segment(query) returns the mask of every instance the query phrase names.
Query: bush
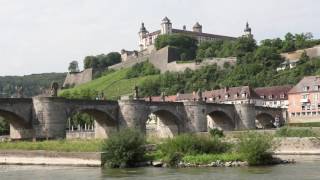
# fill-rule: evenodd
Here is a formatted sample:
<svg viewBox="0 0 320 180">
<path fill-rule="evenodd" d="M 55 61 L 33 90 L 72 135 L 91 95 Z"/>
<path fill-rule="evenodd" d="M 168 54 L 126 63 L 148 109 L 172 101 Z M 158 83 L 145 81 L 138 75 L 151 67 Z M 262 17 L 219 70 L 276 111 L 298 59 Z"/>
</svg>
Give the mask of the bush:
<svg viewBox="0 0 320 180">
<path fill-rule="evenodd" d="M 120 131 L 111 135 L 104 143 L 102 149 L 103 153 L 102 158 L 102 164 L 106 164 L 108 166 L 113 168 L 124 167 L 132 167 L 138 162 L 142 162 L 144 159 L 145 151 L 145 147 L 146 141 L 144 136 L 138 131 L 130 129 L 121 129 Z"/>
<path fill-rule="evenodd" d="M 138 63 L 136 64 L 131 68 L 127 71 L 126 76 L 127 79 L 134 78 L 138 77 L 151 75 L 160 74 L 160 71 L 153 66 L 152 64 L 147 61 L 147 62 Z"/>
<path fill-rule="evenodd" d="M 273 160 L 271 152 L 272 148 L 272 143 L 273 137 L 270 135 L 252 132 L 247 133 L 243 134 L 240 137 L 239 147 L 239 151 L 243 156 L 245 160 L 250 164 L 248 165 L 260 165 L 269 164 Z"/>
<path fill-rule="evenodd" d="M 224 137 L 223 130 L 217 129 L 218 128 L 214 128 L 209 130 L 209 135 L 210 133 L 211 137 L 218 137 L 219 138 Z"/>
<path fill-rule="evenodd" d="M 170 139 L 165 140 L 164 143 L 160 144 L 158 147 L 159 155 L 162 159 L 165 162 L 169 164 L 167 165 L 173 166 L 177 165 L 178 162 L 186 155 L 208 154 L 211 153 L 221 153 L 225 152 L 230 149 L 230 145 L 227 143 L 222 142 L 217 138 L 211 138 L 189 134 L 183 134 Z"/>
<path fill-rule="evenodd" d="M 283 127 L 279 129 L 276 132 L 276 136 L 281 137 L 316 137 L 317 135 L 316 133 L 311 130 L 313 129 L 307 128 L 293 128 Z"/>
</svg>

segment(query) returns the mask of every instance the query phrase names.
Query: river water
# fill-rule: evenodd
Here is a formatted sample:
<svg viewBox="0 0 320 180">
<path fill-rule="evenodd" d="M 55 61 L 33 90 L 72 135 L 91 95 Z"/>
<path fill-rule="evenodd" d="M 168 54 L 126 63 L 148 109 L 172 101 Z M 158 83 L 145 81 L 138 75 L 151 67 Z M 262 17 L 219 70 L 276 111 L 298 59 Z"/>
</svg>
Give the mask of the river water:
<svg viewBox="0 0 320 180">
<path fill-rule="evenodd" d="M 184 168 L 180 169 L 158 168 L 153 168 L 121 169 L 104 169 L 100 168 L 78 167 L 46 166 L 28 166 L 6 165 L 0 165 L 0 179 L 7 180 L 69 180 L 73 179 L 80 180 L 96 179 L 109 180 L 117 179 L 126 180 L 143 180 L 147 179 L 162 180 L 216 180 L 279 180 L 294 180 L 292 179 L 301 180 L 320 180 L 320 161 L 307 161 L 305 162 L 299 162 L 295 164 L 263 167 L 247 167 L 225 168 Z"/>
</svg>

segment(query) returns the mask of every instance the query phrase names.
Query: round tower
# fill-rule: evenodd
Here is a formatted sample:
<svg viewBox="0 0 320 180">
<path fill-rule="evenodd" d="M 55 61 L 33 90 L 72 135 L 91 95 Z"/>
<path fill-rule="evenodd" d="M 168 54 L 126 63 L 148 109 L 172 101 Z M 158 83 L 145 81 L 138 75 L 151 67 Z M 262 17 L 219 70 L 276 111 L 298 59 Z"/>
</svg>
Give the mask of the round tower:
<svg viewBox="0 0 320 180">
<path fill-rule="evenodd" d="M 163 18 L 161 25 L 161 34 L 171 34 L 172 32 L 172 24 L 168 18 L 169 17 L 164 17 L 166 18 Z"/>
</svg>

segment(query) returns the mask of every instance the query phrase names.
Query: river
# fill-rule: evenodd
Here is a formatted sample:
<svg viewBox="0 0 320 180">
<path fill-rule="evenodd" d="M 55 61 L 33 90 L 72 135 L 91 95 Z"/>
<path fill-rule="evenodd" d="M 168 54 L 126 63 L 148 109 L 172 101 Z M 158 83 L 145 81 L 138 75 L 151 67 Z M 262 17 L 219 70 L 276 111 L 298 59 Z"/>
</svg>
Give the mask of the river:
<svg viewBox="0 0 320 180">
<path fill-rule="evenodd" d="M 46 166 L 29 166 L 7 165 L 0 165 L 0 179 L 9 180 L 61 180 L 69 180 L 73 179 L 82 180 L 94 179 L 109 180 L 117 179 L 126 180 L 142 180 L 146 179 L 163 180 L 181 180 L 179 179 L 188 180 L 206 180 L 210 179 L 229 180 L 274 180 L 278 179 L 285 180 L 290 180 L 294 179 L 301 180 L 316 180 L 320 179 L 320 160 L 308 160 L 310 161 L 298 162 L 295 164 L 260 167 L 248 167 L 226 168 L 184 168 L 180 169 L 160 168 L 155 168 L 147 167 L 149 168 L 126 169 L 110 169 L 83 167 Z"/>
</svg>

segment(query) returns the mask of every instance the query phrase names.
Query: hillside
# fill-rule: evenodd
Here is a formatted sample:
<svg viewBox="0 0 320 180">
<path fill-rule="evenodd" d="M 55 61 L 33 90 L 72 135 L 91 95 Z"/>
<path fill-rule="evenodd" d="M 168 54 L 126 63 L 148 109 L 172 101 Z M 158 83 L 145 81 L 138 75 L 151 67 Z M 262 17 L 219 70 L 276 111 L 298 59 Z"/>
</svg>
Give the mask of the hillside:
<svg viewBox="0 0 320 180">
<path fill-rule="evenodd" d="M 34 74 L 22 76 L 0 76 L 0 97 L 9 97 L 14 96 L 16 92 L 15 88 L 17 87 L 15 86 L 22 86 L 23 88 L 23 93 L 25 97 L 31 97 L 37 95 L 41 93 L 41 89 L 46 89 L 50 88 L 51 82 L 55 81 L 62 85 L 66 75 L 66 73 L 45 73 L 41 74 Z"/>
<path fill-rule="evenodd" d="M 58 95 L 69 98 L 89 98 L 93 99 L 97 96 L 102 92 L 103 92 L 106 99 L 110 99 L 114 100 L 119 98 L 122 95 L 128 95 L 132 94 L 135 85 L 141 85 L 144 81 L 149 80 L 155 79 L 158 75 L 152 75 L 146 76 L 127 79 L 126 77 L 128 72 L 130 68 L 126 69 L 122 69 L 118 71 L 109 73 L 99 78 L 87 83 L 83 84 L 71 89 L 63 90 Z"/>
</svg>

